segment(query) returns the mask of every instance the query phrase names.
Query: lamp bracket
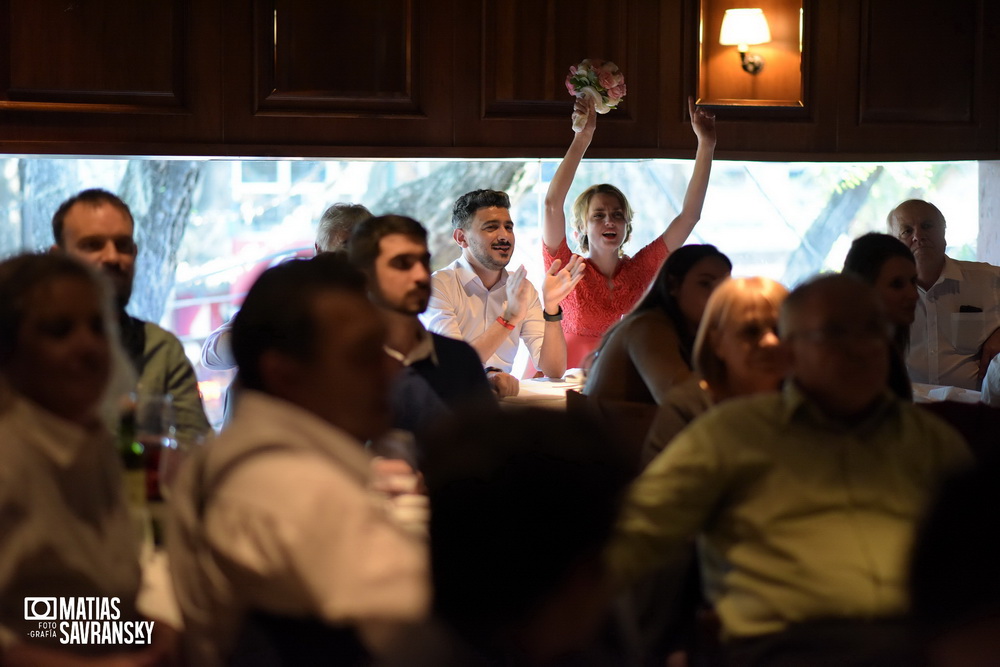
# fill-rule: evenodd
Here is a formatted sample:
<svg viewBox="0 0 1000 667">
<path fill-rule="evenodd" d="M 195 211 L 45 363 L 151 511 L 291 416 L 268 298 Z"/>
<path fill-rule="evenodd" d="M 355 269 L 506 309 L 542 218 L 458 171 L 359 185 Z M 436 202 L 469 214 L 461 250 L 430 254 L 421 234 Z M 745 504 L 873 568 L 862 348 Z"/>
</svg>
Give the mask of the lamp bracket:
<svg viewBox="0 0 1000 667">
<path fill-rule="evenodd" d="M 741 51 L 740 53 L 742 68 L 751 75 L 756 75 L 761 71 L 764 65 L 764 60 L 760 55 Z"/>
</svg>

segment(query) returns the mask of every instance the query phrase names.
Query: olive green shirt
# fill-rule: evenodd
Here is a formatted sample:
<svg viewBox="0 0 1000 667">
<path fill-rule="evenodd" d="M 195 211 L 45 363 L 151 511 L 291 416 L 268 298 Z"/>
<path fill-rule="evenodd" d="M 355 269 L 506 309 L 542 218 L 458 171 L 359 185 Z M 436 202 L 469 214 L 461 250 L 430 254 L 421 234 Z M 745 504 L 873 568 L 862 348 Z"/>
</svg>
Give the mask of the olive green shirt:
<svg viewBox="0 0 1000 667">
<path fill-rule="evenodd" d="M 962 438 L 941 420 L 887 394 L 863 422 L 849 427 L 827 418 L 789 382 L 783 392 L 726 401 L 692 423 L 649 466 L 631 488 L 608 556 L 615 574 L 624 581 L 634 581 L 700 532 L 705 550 L 703 565 L 709 580 L 722 582 L 716 606 L 726 637 L 746 637 L 781 631 L 793 623 L 816 619 L 877 617 L 902 613 L 906 606 L 906 565 L 915 525 L 938 482 L 949 471 L 971 460 Z"/>
<path fill-rule="evenodd" d="M 145 343 L 143 351 L 142 368 L 138 384 L 138 391 L 172 395 L 178 439 L 189 442 L 200 435 L 205 435 L 211 428 L 204 411 L 195 372 L 178 338 L 154 323 L 145 322 Z"/>
</svg>

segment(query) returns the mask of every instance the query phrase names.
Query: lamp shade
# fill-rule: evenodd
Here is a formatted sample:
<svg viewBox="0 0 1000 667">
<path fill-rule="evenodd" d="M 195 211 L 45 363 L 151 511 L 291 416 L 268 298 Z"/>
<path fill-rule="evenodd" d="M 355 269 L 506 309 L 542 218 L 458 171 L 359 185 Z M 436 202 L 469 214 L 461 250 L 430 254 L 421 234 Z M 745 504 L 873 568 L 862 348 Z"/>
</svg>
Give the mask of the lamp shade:
<svg viewBox="0 0 1000 667">
<path fill-rule="evenodd" d="M 738 45 L 744 51 L 748 45 L 765 43 L 771 41 L 771 37 L 768 25 L 762 9 L 757 8 L 726 9 L 722 24 L 719 41 L 721 45 Z"/>
</svg>

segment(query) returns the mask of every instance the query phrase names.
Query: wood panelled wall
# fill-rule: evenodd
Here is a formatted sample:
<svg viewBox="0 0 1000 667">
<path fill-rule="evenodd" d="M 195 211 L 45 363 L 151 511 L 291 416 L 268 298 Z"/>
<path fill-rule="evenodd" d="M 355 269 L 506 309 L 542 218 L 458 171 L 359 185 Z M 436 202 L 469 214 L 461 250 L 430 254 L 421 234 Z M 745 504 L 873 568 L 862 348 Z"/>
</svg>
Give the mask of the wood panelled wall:
<svg viewBox="0 0 1000 667">
<path fill-rule="evenodd" d="M 688 156 L 695 142 L 686 119 L 686 97 L 697 92 L 699 0 L 147 0 L 0 0 L 0 151 L 11 153 L 375 157 L 493 157 L 560 156 L 570 140 L 568 117 L 573 104 L 562 83 L 569 65 L 586 56 L 612 58 L 625 72 L 629 93 L 620 109 L 603 118 L 590 157 Z M 804 108 L 793 114 L 780 108 L 720 109 L 719 156 L 771 159 L 1000 158 L 1000 62 L 987 47 L 1000 42 L 1000 3 L 985 0 L 805 0 Z"/>
</svg>

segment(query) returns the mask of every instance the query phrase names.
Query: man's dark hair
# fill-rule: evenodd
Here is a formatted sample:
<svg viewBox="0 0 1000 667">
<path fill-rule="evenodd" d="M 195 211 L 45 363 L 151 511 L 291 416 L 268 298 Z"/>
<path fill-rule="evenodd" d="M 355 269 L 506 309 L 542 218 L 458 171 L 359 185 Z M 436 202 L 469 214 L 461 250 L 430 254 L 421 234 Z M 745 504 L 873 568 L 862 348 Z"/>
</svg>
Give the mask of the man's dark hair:
<svg viewBox="0 0 1000 667">
<path fill-rule="evenodd" d="M 96 271 L 64 253 L 27 253 L 12 257 L 0 263 L 0 363 L 6 363 L 16 352 L 19 332 L 37 287 L 59 278 L 72 278 L 94 285 L 106 299 L 106 285 Z"/>
<path fill-rule="evenodd" d="M 527 619 L 562 585 L 575 566 L 600 557 L 612 530 L 631 468 L 623 457 L 624 449 L 589 417 L 536 408 L 517 411 L 466 412 L 428 438 L 428 452 L 423 469 L 431 503 L 430 540 L 436 612 L 473 643 L 486 642 Z"/>
<path fill-rule="evenodd" d="M 370 273 L 380 252 L 379 245 L 382 238 L 394 234 L 400 234 L 427 246 L 427 231 L 420 223 L 411 218 L 398 215 L 386 215 L 367 219 L 363 221 L 354 227 L 348 246 L 348 254 L 353 264 L 361 270 Z"/>
<path fill-rule="evenodd" d="M 482 208 L 495 207 L 509 209 L 511 204 L 506 192 L 482 189 L 467 193 L 458 198 L 453 206 L 452 219 L 453 228 L 467 230 L 476 211 Z"/>
<path fill-rule="evenodd" d="M 240 310 L 234 320 L 232 332 L 232 348 L 243 385 L 251 389 L 265 390 L 259 367 L 260 356 L 267 350 L 275 350 L 297 359 L 308 359 L 322 342 L 316 340 L 315 328 L 314 303 L 319 294 L 333 290 L 366 297 L 366 281 L 364 275 L 351 265 L 343 253 L 324 253 L 310 259 L 293 259 L 266 270 L 252 286 Z"/>
<path fill-rule="evenodd" d="M 98 188 L 84 190 L 62 202 L 53 215 L 52 224 L 53 235 L 55 244 L 62 247 L 64 242 L 63 233 L 65 218 L 68 212 L 75 204 L 80 203 L 95 207 L 106 204 L 114 207 L 125 215 L 134 228 L 134 219 L 128 205 L 116 195 L 106 190 Z"/>
</svg>

